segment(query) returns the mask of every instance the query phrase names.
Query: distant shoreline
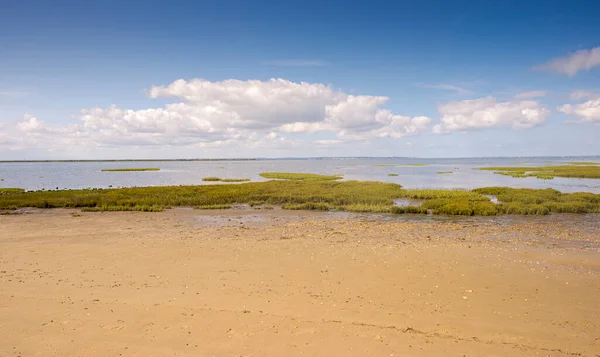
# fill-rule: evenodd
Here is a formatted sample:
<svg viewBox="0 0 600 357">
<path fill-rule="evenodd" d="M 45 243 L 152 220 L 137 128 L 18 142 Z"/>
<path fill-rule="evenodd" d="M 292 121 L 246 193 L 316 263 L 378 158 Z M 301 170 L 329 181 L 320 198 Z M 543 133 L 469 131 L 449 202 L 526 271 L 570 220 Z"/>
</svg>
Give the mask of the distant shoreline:
<svg viewBox="0 0 600 357">
<path fill-rule="evenodd" d="M 258 159 L 252 158 L 241 158 L 237 159 L 109 159 L 101 160 L 103 159 L 95 160 L 0 160 L 0 163 L 53 163 L 55 162 L 60 163 L 75 162 L 73 163 L 90 162 L 195 162 L 218 161 L 253 161 Z"/>
<path fill-rule="evenodd" d="M 90 162 L 209 162 L 232 161 L 291 160 L 321 160 L 336 159 L 340 160 L 355 159 L 393 159 L 416 160 L 455 160 L 490 159 L 562 159 L 560 160 L 579 158 L 598 158 L 600 155 L 570 155 L 566 156 L 519 156 L 475 157 L 462 157 L 444 158 L 422 157 L 414 157 L 392 156 L 387 157 L 365 156 L 342 156 L 302 157 L 267 157 L 245 158 L 208 158 L 186 159 L 69 159 L 71 160 L 61 159 L 33 160 L 0 160 L 0 163 L 67 163 L 71 162 L 75 163 Z"/>
</svg>

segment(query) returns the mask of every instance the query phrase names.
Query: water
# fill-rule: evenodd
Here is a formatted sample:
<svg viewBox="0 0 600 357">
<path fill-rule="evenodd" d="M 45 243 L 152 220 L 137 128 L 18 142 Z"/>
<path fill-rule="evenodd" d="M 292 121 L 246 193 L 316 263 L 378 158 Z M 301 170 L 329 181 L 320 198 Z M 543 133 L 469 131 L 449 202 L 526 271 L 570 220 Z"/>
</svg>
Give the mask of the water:
<svg viewBox="0 0 600 357">
<path fill-rule="evenodd" d="M 559 164 L 569 161 L 600 161 L 600 156 L 595 157 L 543 158 L 492 158 L 458 159 L 363 158 L 262 160 L 244 161 L 177 161 L 155 162 L 58 162 L 0 163 L 0 187 L 19 187 L 27 190 L 54 189 L 102 188 L 115 187 L 215 184 L 201 181 L 203 177 L 214 176 L 222 178 L 248 178 L 254 181 L 266 181 L 258 175 L 268 171 L 317 173 L 322 174 L 344 174 L 344 180 L 381 181 L 398 183 L 407 188 L 449 188 L 468 189 L 490 186 L 503 186 L 525 188 L 552 188 L 565 192 L 585 192 L 600 193 L 600 180 L 584 179 L 556 178 L 552 180 L 542 180 L 535 178 L 517 178 L 501 175 L 496 175 L 490 171 L 472 170 L 475 168 L 489 166 L 530 166 Z M 161 171 L 135 172 L 101 172 L 102 168 L 159 167 Z M 408 164 L 423 164 L 427 166 L 380 166 L 383 165 L 406 165 Z M 441 171 L 452 171 L 452 174 L 436 174 Z M 399 176 L 388 176 L 391 172 Z"/>
</svg>

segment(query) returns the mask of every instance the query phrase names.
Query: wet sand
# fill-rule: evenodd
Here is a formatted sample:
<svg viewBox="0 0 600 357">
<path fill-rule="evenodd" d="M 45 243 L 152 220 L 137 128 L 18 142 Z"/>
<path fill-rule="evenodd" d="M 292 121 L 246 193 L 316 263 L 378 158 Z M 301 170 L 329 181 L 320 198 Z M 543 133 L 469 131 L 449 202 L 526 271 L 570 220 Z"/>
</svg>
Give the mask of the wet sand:
<svg viewBox="0 0 600 357">
<path fill-rule="evenodd" d="M 597 215 L 507 219 L 394 221 L 387 217 L 279 211 L 204 211 L 176 209 L 158 213 L 121 212 L 83 213 L 73 210 L 50 210 L 0 216 L 0 356 L 554 356 L 600 356 L 600 224 Z"/>
</svg>

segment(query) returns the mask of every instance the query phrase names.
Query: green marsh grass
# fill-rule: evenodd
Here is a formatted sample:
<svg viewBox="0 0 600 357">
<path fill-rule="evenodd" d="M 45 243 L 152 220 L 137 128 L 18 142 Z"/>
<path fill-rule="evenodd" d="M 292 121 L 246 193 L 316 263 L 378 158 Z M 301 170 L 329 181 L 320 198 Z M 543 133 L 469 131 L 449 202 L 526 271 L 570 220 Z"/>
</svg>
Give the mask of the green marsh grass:
<svg viewBox="0 0 600 357">
<path fill-rule="evenodd" d="M 247 204 L 251 206 L 280 206 L 284 209 L 305 210 L 393 213 L 400 214 L 410 213 L 419 214 L 429 213 L 447 215 L 485 216 L 506 214 L 541 215 L 552 213 L 600 213 L 600 195 L 588 193 L 575 193 L 569 194 L 550 189 L 518 189 L 499 187 L 490 187 L 472 190 L 404 189 L 395 183 L 324 180 L 304 180 L 279 180 L 228 185 L 208 185 L 122 188 L 114 189 L 64 190 L 27 192 L 14 189 L 7 194 L 0 194 L 0 210 L 10 210 L 26 207 L 49 208 L 81 208 L 87 211 L 137 211 L 156 212 L 170 207 L 183 206 L 205 209 L 224 209 L 234 204 Z M 420 200 L 420 206 L 394 206 L 394 199 L 407 198 Z M 486 195 L 497 197 L 499 203 L 494 205 Z"/>
<path fill-rule="evenodd" d="M 250 179 L 244 178 L 230 178 L 226 179 L 223 179 L 220 181 L 225 182 L 246 182 L 250 181 Z"/>
<path fill-rule="evenodd" d="M 592 165 L 600 165 L 600 163 L 596 162 L 565 162 L 566 164 L 571 165 L 585 166 Z"/>
<path fill-rule="evenodd" d="M 10 194 L 21 193 L 25 191 L 24 189 L 20 188 L 0 188 L 0 195 L 5 195 Z"/>
<path fill-rule="evenodd" d="M 394 198 L 402 195 L 403 190 L 400 185 L 391 183 L 347 181 L 341 182 L 330 180 L 276 180 L 278 181 L 254 182 L 231 185 L 214 185 L 146 187 L 93 190 L 69 190 L 24 192 L 0 196 L 0 209 L 13 209 L 23 207 L 52 208 L 92 208 L 96 210 L 144 210 L 144 207 L 150 207 L 154 210 L 176 206 L 186 206 L 191 207 L 220 204 L 249 203 L 256 205 L 314 204 L 327 205 L 328 209 L 346 210 L 354 208 L 353 204 L 361 204 L 385 210 L 392 206 Z"/>
<path fill-rule="evenodd" d="M 250 179 L 244 178 L 230 178 L 222 179 L 218 177 L 206 177 L 202 179 L 202 181 L 213 182 L 226 182 L 233 183 L 246 182 L 250 181 Z"/>
<path fill-rule="evenodd" d="M 522 167 L 486 167 L 478 168 L 478 170 L 494 171 L 494 173 L 518 178 L 533 177 L 541 179 L 553 179 L 554 177 L 575 178 L 581 178 L 596 179 L 600 178 L 600 166 L 590 165 L 578 165 L 570 164 L 572 165 L 550 166 Z"/>
<path fill-rule="evenodd" d="M 314 181 L 331 180 L 338 180 L 344 177 L 341 175 L 326 175 L 307 173 L 299 173 L 277 172 L 267 172 L 259 174 L 261 177 L 271 179 L 294 180 L 310 180 Z"/>
<path fill-rule="evenodd" d="M 152 206 L 146 205 L 133 205 L 129 206 L 123 205 L 114 205 L 116 206 L 108 205 L 102 205 L 104 206 L 87 207 L 83 207 L 81 211 L 88 212 L 93 212 L 116 211 L 131 211 L 154 212 L 159 212 L 163 211 L 165 207 L 161 206 L 153 205 Z"/>
<path fill-rule="evenodd" d="M 394 176 L 399 176 L 399 174 L 391 173 L 386 176 L 396 177 Z"/>
<path fill-rule="evenodd" d="M 455 172 L 451 171 L 438 171 L 437 174 L 452 174 Z"/>
<path fill-rule="evenodd" d="M 231 209 L 231 205 L 227 204 L 210 204 L 206 205 L 201 205 L 193 208 L 205 210 L 220 209 Z"/>
<path fill-rule="evenodd" d="M 500 187 L 489 187 L 473 190 L 474 192 L 497 197 L 500 204 L 496 205 L 499 213 L 510 214 L 537 214 L 560 213 L 596 213 L 600 212 L 600 195 L 589 193 L 565 193 L 552 189 L 523 189 Z"/>
<path fill-rule="evenodd" d="M 145 171 L 160 171 L 160 168 L 115 168 L 111 169 L 103 169 L 100 171 L 105 172 L 126 172 Z"/>
</svg>

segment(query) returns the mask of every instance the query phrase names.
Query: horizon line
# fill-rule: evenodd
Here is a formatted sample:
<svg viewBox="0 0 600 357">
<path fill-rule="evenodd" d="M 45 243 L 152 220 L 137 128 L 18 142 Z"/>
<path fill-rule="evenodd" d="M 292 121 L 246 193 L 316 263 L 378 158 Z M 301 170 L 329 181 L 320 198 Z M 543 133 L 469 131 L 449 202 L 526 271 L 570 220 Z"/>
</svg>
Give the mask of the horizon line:
<svg viewBox="0 0 600 357">
<path fill-rule="evenodd" d="M 36 159 L 30 160 L 26 159 L 6 160 L 0 160 L 0 163 L 29 163 L 60 162 L 165 162 L 188 161 L 246 161 L 269 160 L 297 160 L 320 159 L 410 159 L 439 160 L 462 159 L 490 159 L 513 158 L 570 158 L 593 157 L 600 157 L 600 154 L 595 154 L 591 155 L 566 155 L 562 156 L 558 155 L 528 156 L 480 156 L 448 157 L 430 157 L 396 156 L 330 156 L 282 157 L 263 157 L 241 158 L 186 158 L 164 159 Z"/>
</svg>

